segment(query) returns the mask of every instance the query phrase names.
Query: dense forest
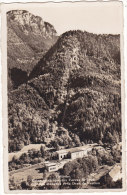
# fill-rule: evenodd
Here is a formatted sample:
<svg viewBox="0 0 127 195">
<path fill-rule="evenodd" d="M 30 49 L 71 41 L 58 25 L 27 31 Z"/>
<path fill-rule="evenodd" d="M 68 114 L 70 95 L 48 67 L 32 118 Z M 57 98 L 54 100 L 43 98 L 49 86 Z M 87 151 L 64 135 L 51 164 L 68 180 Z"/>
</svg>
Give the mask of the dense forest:
<svg viewBox="0 0 127 195">
<path fill-rule="evenodd" d="M 37 64 L 30 73 L 29 77 L 25 83 L 9 93 L 9 98 L 8 102 L 9 108 L 8 112 L 9 116 L 9 152 L 20 150 L 25 145 L 32 143 L 44 143 L 51 147 L 58 149 L 62 146 L 69 147 L 78 146 L 89 143 L 105 143 L 114 144 L 121 141 L 121 107 L 120 68 L 120 39 L 119 35 L 96 35 L 91 33 L 79 31 L 69 31 L 60 36 L 58 40 Z"/>
</svg>

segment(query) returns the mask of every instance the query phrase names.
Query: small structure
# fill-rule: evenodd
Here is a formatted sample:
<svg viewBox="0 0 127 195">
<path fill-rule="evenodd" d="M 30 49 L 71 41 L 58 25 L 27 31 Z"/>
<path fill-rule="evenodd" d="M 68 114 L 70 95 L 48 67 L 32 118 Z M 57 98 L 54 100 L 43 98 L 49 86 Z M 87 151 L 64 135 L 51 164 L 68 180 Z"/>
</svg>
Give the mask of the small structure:
<svg viewBox="0 0 127 195">
<path fill-rule="evenodd" d="M 121 167 L 119 164 L 116 164 L 111 170 L 109 173 L 110 176 L 114 182 L 115 182 L 120 179 L 122 178 L 122 174 Z"/>
<path fill-rule="evenodd" d="M 60 160 L 67 158 L 68 151 L 64 150 L 59 150 L 61 151 L 57 151 L 59 161 Z"/>
<path fill-rule="evenodd" d="M 70 159 L 65 159 L 67 160 L 63 160 L 60 162 L 56 161 L 56 162 L 51 161 L 53 162 L 49 161 L 51 162 L 47 162 L 46 161 L 45 166 L 48 172 L 52 172 L 57 171 L 62 168 L 63 168 L 63 167 L 66 163 L 70 161 Z"/>
<path fill-rule="evenodd" d="M 56 171 L 60 168 L 59 167 L 57 163 L 48 163 L 47 165 L 46 163 L 46 168 L 48 172 L 51 172 Z"/>
</svg>

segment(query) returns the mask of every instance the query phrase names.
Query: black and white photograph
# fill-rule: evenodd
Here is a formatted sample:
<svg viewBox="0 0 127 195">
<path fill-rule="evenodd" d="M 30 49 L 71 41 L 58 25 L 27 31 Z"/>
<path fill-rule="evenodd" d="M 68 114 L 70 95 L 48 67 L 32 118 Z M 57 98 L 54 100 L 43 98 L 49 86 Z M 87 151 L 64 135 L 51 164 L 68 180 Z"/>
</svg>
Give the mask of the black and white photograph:
<svg viewBox="0 0 127 195">
<path fill-rule="evenodd" d="M 113 2 L 86 2 L 36 3 L 3 5 L 4 18 L 6 29 L 5 33 L 6 41 L 6 63 L 2 66 L 6 69 L 5 81 L 6 108 L 6 124 L 4 129 L 5 151 L 5 166 L 4 170 L 8 176 L 5 178 L 6 188 L 10 192 L 61 191 L 67 192 L 75 190 L 84 192 L 88 190 L 99 191 L 123 190 L 124 186 L 124 141 L 125 141 L 123 120 L 123 80 L 122 76 L 123 66 L 122 44 L 123 28 L 123 10 L 122 3 L 117 1 Z"/>
</svg>

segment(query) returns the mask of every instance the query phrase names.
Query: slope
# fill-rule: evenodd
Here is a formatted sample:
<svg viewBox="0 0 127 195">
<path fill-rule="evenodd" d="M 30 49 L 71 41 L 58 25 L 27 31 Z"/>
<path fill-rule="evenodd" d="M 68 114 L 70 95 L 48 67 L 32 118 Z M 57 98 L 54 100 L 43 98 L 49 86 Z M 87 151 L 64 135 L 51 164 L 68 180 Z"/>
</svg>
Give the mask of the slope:
<svg viewBox="0 0 127 195">
<path fill-rule="evenodd" d="M 35 16 L 27 11 L 23 10 L 13 10 L 8 12 L 7 13 L 7 28 L 8 26 L 7 34 L 8 32 L 7 39 L 7 52 L 8 60 L 9 80 L 9 84 L 10 82 L 9 88 L 16 88 L 19 84 L 23 83 L 23 81 L 19 80 L 22 79 L 22 75 L 25 74 L 24 77 L 24 81 L 25 82 L 30 72 L 38 61 L 51 46 L 56 41 L 57 37 L 56 31 L 52 25 L 46 22 L 44 22 L 42 18 L 38 16 Z M 18 75 L 19 79 L 13 79 L 15 74 Z M 23 72 L 25 71 L 26 73 Z"/>
<path fill-rule="evenodd" d="M 62 126 L 66 129 L 68 133 L 67 137 L 69 141 L 65 142 L 61 139 L 49 140 L 50 147 L 54 145 L 54 142 L 61 146 L 72 147 L 75 142 L 77 147 L 81 144 L 94 142 L 113 143 L 118 142 L 121 138 L 121 98 L 120 67 L 120 39 L 119 35 L 95 35 L 90 33 L 79 31 L 70 31 L 63 34 L 56 43 L 39 62 L 34 68 L 30 74 L 28 83 L 27 84 L 30 88 L 35 90 L 35 102 L 37 101 L 36 92 L 48 107 L 49 116 L 46 114 L 48 123 L 58 124 L 54 127 L 58 130 L 54 133 L 48 126 L 47 130 L 47 134 L 51 133 L 52 136 L 59 134 L 59 127 Z M 10 94 L 12 101 L 16 95 L 15 92 Z M 43 108 L 40 112 L 45 115 Z M 17 93 L 22 93 L 19 88 Z M 24 96 L 21 101 L 24 102 Z M 24 85 L 20 87 L 24 89 Z M 29 100 L 29 104 L 31 104 L 31 100 Z M 39 131 L 44 132 L 44 129 Z"/>
</svg>

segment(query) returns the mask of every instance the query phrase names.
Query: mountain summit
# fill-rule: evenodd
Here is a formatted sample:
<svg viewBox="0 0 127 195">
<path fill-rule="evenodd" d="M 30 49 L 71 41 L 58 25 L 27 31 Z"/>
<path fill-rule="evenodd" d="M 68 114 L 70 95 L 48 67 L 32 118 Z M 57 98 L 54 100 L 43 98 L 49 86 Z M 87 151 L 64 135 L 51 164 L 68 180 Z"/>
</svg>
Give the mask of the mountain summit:
<svg viewBox="0 0 127 195">
<path fill-rule="evenodd" d="M 107 88 L 109 82 L 114 83 L 119 83 L 120 79 L 120 46 L 119 48 L 120 42 L 119 35 L 97 35 L 90 33 L 79 31 L 70 31 L 65 33 L 60 37 L 56 43 L 46 54 L 39 62 L 34 68 L 30 74 L 29 80 L 35 77 L 41 78 L 46 76 L 44 75 L 50 74 L 50 77 L 53 77 L 54 82 L 50 83 L 60 92 L 63 93 L 59 96 L 65 96 L 67 88 L 68 82 L 75 87 L 86 87 L 88 83 L 94 86 L 94 83 L 100 87 L 100 91 L 105 86 L 104 82 L 107 83 Z M 119 91 L 116 84 L 114 84 L 115 88 L 113 91 L 117 93 Z M 112 90 L 111 88 L 107 90 Z M 48 82 L 48 79 L 45 80 Z M 41 87 L 38 88 L 41 90 Z M 63 89 L 66 88 L 66 90 Z M 33 81 L 34 83 L 34 78 Z M 41 85 L 41 80 L 40 83 Z"/>
<path fill-rule="evenodd" d="M 120 66 L 120 40 L 119 35 L 98 35 L 86 32 L 81 31 L 77 30 L 79 31 L 69 31 L 61 35 L 57 42 L 56 43 L 46 54 L 33 69 L 30 75 L 30 78 L 32 78 L 42 74 L 47 71 L 53 71 L 58 68 L 66 68 L 64 67 L 70 68 L 74 70 L 81 68 L 94 68 L 96 67 L 98 71 L 102 71 L 102 72 L 107 74 L 106 69 L 102 66 L 102 62 L 105 62 L 104 66 L 106 66 L 108 72 L 113 75 L 118 77 L 118 79 L 120 75 L 118 75 L 119 70 Z M 87 60 L 91 60 L 92 64 L 89 64 Z M 97 63 L 101 64 L 100 65 L 100 70 L 98 67 Z M 92 67 L 93 62 L 94 66 Z M 87 61 L 87 63 L 84 62 Z"/>
<path fill-rule="evenodd" d="M 25 35 L 28 35 L 32 33 L 37 35 L 41 35 L 45 38 L 49 38 L 52 39 L 54 35 L 55 37 L 57 34 L 57 33 L 53 26 L 47 22 L 44 22 L 42 18 L 38 16 L 36 16 L 32 14 L 25 10 L 12 10 L 14 11 L 9 11 L 7 14 L 8 19 L 12 21 L 17 23 Z"/>
<path fill-rule="evenodd" d="M 20 84 L 25 82 L 30 72 L 38 61 L 52 45 L 56 42 L 57 38 L 57 33 L 53 26 L 47 22 L 43 21 L 41 17 L 33 15 L 27 11 L 23 10 L 14 10 L 7 12 L 7 29 L 8 27 L 7 34 L 7 44 L 8 46 L 7 51 L 8 55 L 8 59 L 9 81 L 9 90 L 11 87 L 11 89 L 15 88 Z M 17 77 L 14 76 L 17 75 Z"/>
</svg>

